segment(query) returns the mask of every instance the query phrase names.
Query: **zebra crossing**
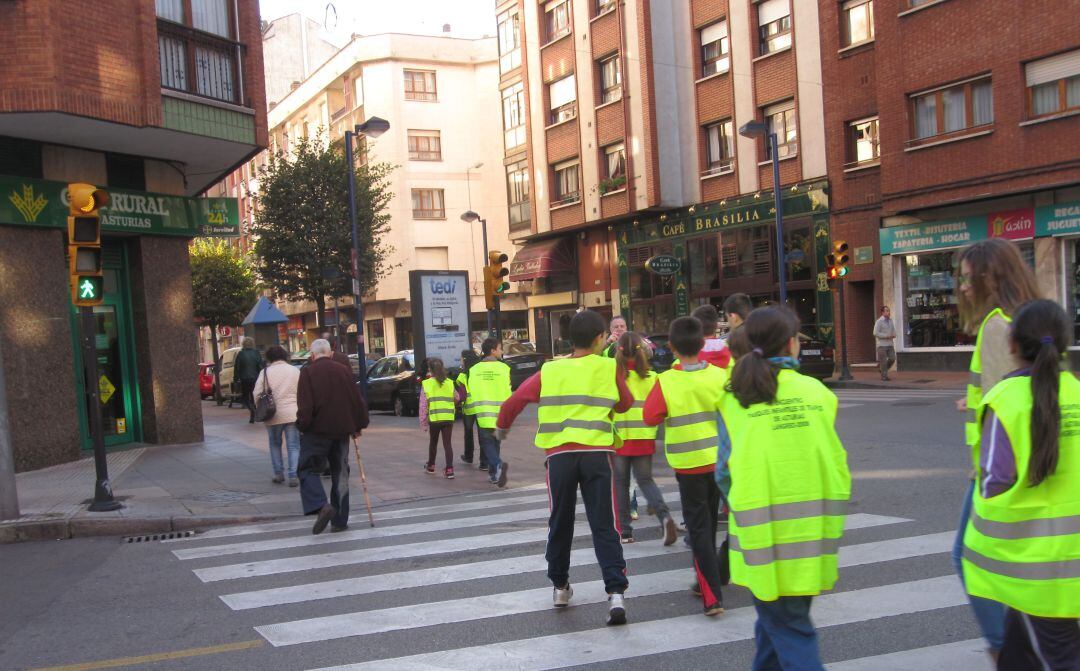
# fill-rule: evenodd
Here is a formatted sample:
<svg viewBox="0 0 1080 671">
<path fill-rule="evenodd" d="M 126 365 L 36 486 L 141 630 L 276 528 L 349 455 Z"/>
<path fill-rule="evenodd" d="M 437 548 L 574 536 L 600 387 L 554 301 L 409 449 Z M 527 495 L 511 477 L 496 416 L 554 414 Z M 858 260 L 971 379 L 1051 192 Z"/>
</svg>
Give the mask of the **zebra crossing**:
<svg viewBox="0 0 1080 671">
<path fill-rule="evenodd" d="M 933 389 L 901 389 L 876 388 L 872 389 L 841 389 L 833 390 L 839 401 L 839 409 L 861 406 L 867 404 L 930 405 L 945 402 L 951 402 L 963 396 L 963 391 L 957 390 Z"/>
<path fill-rule="evenodd" d="M 444 669 L 553 669 L 615 664 L 622 668 L 701 668 L 703 659 L 727 660 L 709 668 L 747 669 L 755 616 L 747 591 L 733 586 L 724 595 L 729 610 L 720 618 L 703 617 L 699 600 L 689 596 L 690 554 L 682 542 L 665 548 L 656 519 L 644 516 L 634 524 L 638 542 L 624 546 L 630 580 L 627 602 L 630 625 L 612 628 L 603 626 L 606 599 L 581 506 L 571 560 L 574 597 L 566 611 L 553 610 L 543 551 L 546 536 L 547 494 L 539 485 L 396 508 L 376 513 L 377 527 L 355 524 L 346 532 L 311 536 L 309 519 L 213 530 L 195 537 L 168 541 L 171 558 L 210 588 L 232 615 L 251 625 L 252 633 L 276 651 L 320 649 L 319 661 L 303 668 L 313 671 Z M 858 513 L 848 516 L 840 559 L 840 590 L 816 599 L 812 616 L 823 635 L 823 655 L 831 660 L 829 642 L 842 639 L 846 627 L 890 627 L 897 620 L 909 627 L 921 616 L 967 619 L 966 598 L 946 559 L 955 534 L 949 529 L 925 533 L 926 526 L 900 516 Z M 894 642 L 878 651 L 867 642 L 871 655 L 846 655 L 828 666 L 831 671 L 951 668 L 960 670 L 985 668 L 985 655 L 970 626 L 961 640 Z M 678 496 L 673 477 L 657 479 L 678 520 Z M 937 567 L 929 574 L 911 577 L 905 563 Z M 326 645 L 342 643 L 340 658 L 327 662 Z M 897 567 L 909 579 L 892 581 L 885 567 Z"/>
</svg>

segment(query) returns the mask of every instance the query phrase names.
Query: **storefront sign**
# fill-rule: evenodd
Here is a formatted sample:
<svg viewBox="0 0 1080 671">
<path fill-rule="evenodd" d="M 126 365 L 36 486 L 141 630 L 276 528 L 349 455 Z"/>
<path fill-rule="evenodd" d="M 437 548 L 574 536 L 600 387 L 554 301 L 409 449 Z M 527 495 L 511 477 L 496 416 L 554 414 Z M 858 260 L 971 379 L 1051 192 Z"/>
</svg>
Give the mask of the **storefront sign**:
<svg viewBox="0 0 1080 671">
<path fill-rule="evenodd" d="M 860 247 L 856 247 L 854 251 L 854 263 L 857 265 L 868 264 L 873 263 L 873 246 L 862 246 Z"/>
<path fill-rule="evenodd" d="M 1035 209 L 1035 231 L 1037 236 L 1055 236 L 1075 234 L 1080 233 L 1080 201 L 1062 204 L 1042 206 Z"/>
<path fill-rule="evenodd" d="M 661 254 L 651 257 L 645 261 L 645 267 L 651 272 L 657 275 L 663 276 L 674 275 L 681 267 L 681 262 L 679 258 L 668 254 Z"/>
<path fill-rule="evenodd" d="M 987 238 L 987 227 L 984 217 L 970 217 L 950 221 L 921 223 L 912 225 L 881 228 L 879 235 L 881 254 L 909 253 L 933 249 L 962 246 Z"/>
<path fill-rule="evenodd" d="M 1022 209 L 992 213 L 987 216 L 989 228 L 988 237 L 999 237 L 1012 240 L 1027 240 L 1035 237 L 1035 221 L 1033 208 L 1024 208 Z"/>
<path fill-rule="evenodd" d="M 152 235 L 173 235 L 191 237 L 199 235 L 239 236 L 239 202 L 233 198 L 193 198 L 119 189 L 106 188 L 111 198 L 110 204 L 100 210 L 102 217 L 102 229 L 107 232 L 121 232 Z M 0 176 L 0 225 L 21 225 L 60 228 L 66 228 L 68 215 L 67 184 L 62 182 Z"/>
<path fill-rule="evenodd" d="M 470 348 L 469 307 L 469 286 L 467 273 L 463 271 L 410 271 L 411 304 L 415 307 L 412 318 L 417 362 L 433 357 L 441 358 L 447 368 L 459 367 L 461 363 L 461 352 Z"/>
</svg>

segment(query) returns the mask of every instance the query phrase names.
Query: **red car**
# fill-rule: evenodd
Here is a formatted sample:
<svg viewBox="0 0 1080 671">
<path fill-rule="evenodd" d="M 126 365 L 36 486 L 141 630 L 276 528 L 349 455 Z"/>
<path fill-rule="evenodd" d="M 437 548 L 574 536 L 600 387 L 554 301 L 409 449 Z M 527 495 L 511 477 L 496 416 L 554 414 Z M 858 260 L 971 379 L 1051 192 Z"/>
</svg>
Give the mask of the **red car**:
<svg viewBox="0 0 1080 671">
<path fill-rule="evenodd" d="M 203 400 L 210 398 L 214 396 L 214 382 L 213 363 L 200 363 L 198 366 L 198 374 L 200 395 Z"/>
</svg>

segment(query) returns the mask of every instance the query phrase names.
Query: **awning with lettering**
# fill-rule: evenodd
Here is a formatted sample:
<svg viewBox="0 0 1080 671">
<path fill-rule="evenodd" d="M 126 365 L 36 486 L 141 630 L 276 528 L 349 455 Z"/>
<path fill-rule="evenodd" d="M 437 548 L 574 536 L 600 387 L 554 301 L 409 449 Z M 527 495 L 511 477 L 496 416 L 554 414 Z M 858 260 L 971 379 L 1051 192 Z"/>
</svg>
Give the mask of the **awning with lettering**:
<svg viewBox="0 0 1080 671">
<path fill-rule="evenodd" d="M 527 243 L 515 256 L 510 265 L 509 281 L 531 280 L 564 272 L 575 273 L 574 256 L 572 250 L 572 238 L 562 237 Z"/>
</svg>

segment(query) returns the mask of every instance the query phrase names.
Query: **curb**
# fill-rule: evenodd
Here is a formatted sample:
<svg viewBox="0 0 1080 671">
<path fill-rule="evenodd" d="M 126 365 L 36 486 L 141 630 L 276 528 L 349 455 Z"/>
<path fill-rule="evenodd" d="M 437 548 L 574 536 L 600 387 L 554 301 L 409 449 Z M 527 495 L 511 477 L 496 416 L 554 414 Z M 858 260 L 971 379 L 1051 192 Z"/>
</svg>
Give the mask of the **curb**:
<svg viewBox="0 0 1080 671">
<path fill-rule="evenodd" d="M 0 544 L 28 541 L 57 540 L 88 537 L 108 537 L 166 533 L 193 530 L 209 527 L 281 520 L 296 517 L 296 515 L 247 515 L 243 516 L 189 516 L 97 519 L 75 517 L 66 519 L 29 521 L 0 524 Z"/>
<path fill-rule="evenodd" d="M 826 380 L 823 382 L 829 389 L 864 389 L 887 390 L 922 390 L 945 391 L 953 391 L 962 395 L 965 390 L 961 387 L 954 388 L 950 387 L 941 387 L 900 383 L 879 384 L 874 382 Z"/>
</svg>

